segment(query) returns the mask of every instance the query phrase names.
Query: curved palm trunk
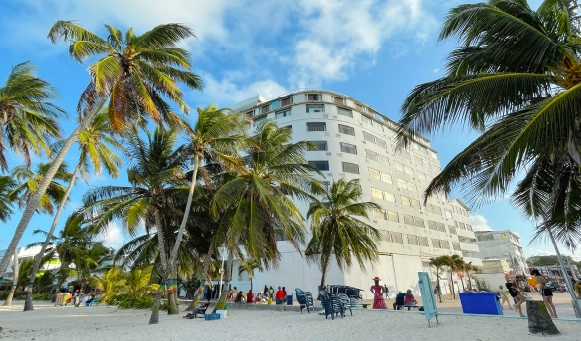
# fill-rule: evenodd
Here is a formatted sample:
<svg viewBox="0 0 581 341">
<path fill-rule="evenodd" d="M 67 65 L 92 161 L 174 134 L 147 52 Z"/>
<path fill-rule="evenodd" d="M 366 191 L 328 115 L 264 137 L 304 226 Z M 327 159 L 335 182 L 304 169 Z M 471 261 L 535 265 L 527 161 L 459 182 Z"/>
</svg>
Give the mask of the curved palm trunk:
<svg viewBox="0 0 581 341">
<path fill-rule="evenodd" d="M 321 290 L 324 290 L 324 285 L 326 277 L 328 270 L 329 262 L 328 260 L 326 261 L 323 260 L 321 263 L 321 280 L 320 287 L 321 285 Z"/>
<path fill-rule="evenodd" d="M 47 247 L 52 239 L 55 230 L 61 214 L 71 192 L 77 177 L 77 175 L 81 168 L 81 163 L 79 162 L 76 167 L 73 173 L 68 187 L 60 203 L 57 211 L 54 218 L 50 229 L 43 244 L 39 253 L 35 258 L 35 262 L 32 271 L 29 281 L 28 286 L 24 308 L 24 311 L 34 310 L 32 299 L 34 284 L 36 279 L 36 275 L 39 269 L 43 257 Z"/>
<path fill-rule="evenodd" d="M 232 267 L 234 258 L 233 253 L 230 249 L 229 251 L 228 258 L 225 271 L 224 277 L 224 281 L 220 298 L 214 310 L 214 314 L 218 310 L 223 310 L 226 308 L 226 304 L 228 289 L 228 285 L 230 284 L 231 280 Z"/>
<path fill-rule="evenodd" d="M 15 249 L 14 255 L 13 278 L 14 278 L 12 287 L 8 296 L 5 301 L 4 306 L 11 306 L 13 297 L 16 290 L 19 273 L 18 257 L 18 253 Z"/>
<path fill-rule="evenodd" d="M 48 187 L 63 162 L 66 155 L 73 144 L 77 140 L 80 133 L 87 128 L 94 118 L 98 113 L 105 103 L 109 95 L 100 98 L 93 108 L 84 116 L 81 122 L 73 132 L 66 140 L 58 154 L 54 159 L 52 164 L 39 185 L 36 191 L 27 204 L 21 219 L 16 228 L 12 239 L 0 264 L 0 284 L 2 283 L 5 272 L 9 262 L 10 255 L 13 253 L 21 239 L 40 202 Z"/>
<path fill-rule="evenodd" d="M 183 236 L 191 208 L 198 170 L 199 168 L 200 157 L 195 155 L 194 160 L 194 167 L 193 171 L 191 184 L 189 190 L 188 198 L 183 218 L 177 235 L 175 244 L 171 250 L 169 263 L 172 264 L 176 261 L 177 257 L 178 250 L 183 238 Z"/>
<path fill-rule="evenodd" d="M 160 262 L 162 269 L 162 275 L 160 279 L 162 285 L 166 283 L 167 279 L 168 271 L 168 265 L 166 252 L 165 247 L 165 241 L 162 228 L 162 224 L 160 214 L 157 210 L 155 216 L 156 225 L 158 241 L 158 251 L 160 255 Z M 158 290 L 155 296 L 154 303 L 150 319 L 149 324 L 155 324 L 159 323 L 159 311 L 161 296 L 161 292 Z"/>
<path fill-rule="evenodd" d="M 201 281 L 200 286 L 198 290 L 194 295 L 194 297 L 191 304 L 186 308 L 186 311 L 193 311 L 197 306 L 199 302 L 201 294 L 203 291 L 205 287 L 206 280 L 208 276 L 207 274 L 209 269 L 211 257 L 212 257 L 212 248 L 210 248 L 204 259 L 203 264 L 203 268 L 202 275 L 203 273 L 203 278 Z"/>
</svg>

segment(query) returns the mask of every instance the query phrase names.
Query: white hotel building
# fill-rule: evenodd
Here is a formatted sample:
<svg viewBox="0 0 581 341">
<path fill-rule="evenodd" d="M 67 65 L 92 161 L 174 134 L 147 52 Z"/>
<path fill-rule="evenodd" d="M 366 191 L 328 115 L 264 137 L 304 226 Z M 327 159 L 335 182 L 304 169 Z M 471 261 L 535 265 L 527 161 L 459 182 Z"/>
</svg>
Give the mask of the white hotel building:
<svg viewBox="0 0 581 341">
<path fill-rule="evenodd" d="M 455 254 L 463 256 L 466 261 L 481 266 L 483 262 L 475 256 L 479 251 L 470 223 L 469 208 L 458 199 L 450 200 L 444 196 L 429 198 L 427 205 L 423 205 L 422 192 L 433 177 L 439 173 L 440 167 L 436 151 L 431 148 L 428 139 L 420 138 L 405 150 L 396 148 L 395 132 L 397 123 L 368 106 L 352 98 L 328 91 L 318 90 L 296 92 L 268 100 L 258 96 L 234 105 L 232 109 L 246 113 L 246 117 L 253 118 L 253 128 L 265 120 L 273 120 L 281 127 L 291 128 L 294 141 L 306 140 L 314 142 L 320 149 L 307 152 L 306 159 L 323 173 L 323 181 L 329 182 L 335 179 L 360 179 L 363 193 L 362 201 L 372 201 L 383 207 L 383 212 L 370 212 L 371 224 L 381 232 L 381 241 L 379 245 L 379 262 L 373 265 L 369 264 L 364 273 L 356 263 L 349 273 L 341 273 L 333 263 L 325 283 L 354 286 L 365 290 L 364 298 L 372 298 L 369 288 L 373 284 L 372 277 L 379 276 L 392 293 L 409 289 L 419 294 L 417 273 L 423 271 L 433 272 L 428 263 L 431 257 Z M 318 266 L 310 264 L 287 242 L 280 240 L 279 248 L 283 256 L 277 269 L 254 275 L 254 291 L 262 291 L 264 286 L 284 286 L 290 294 L 296 288 L 316 292 L 321 274 Z M 251 287 L 246 273 L 238 277 L 234 276 L 232 286 L 245 291 Z M 441 282 L 443 292 L 449 292 L 449 285 L 443 276 Z M 304 215 L 309 207 L 308 202 L 298 202 Z M 461 288 L 460 280 L 455 281 L 455 289 Z M 238 263 L 234 263 L 233 274 L 237 274 Z"/>
</svg>

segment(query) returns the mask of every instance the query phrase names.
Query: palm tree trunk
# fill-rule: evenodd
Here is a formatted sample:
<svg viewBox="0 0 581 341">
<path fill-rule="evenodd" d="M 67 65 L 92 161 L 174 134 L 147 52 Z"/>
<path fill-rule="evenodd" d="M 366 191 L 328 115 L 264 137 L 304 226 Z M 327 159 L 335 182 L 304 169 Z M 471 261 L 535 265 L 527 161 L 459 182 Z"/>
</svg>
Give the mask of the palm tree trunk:
<svg viewBox="0 0 581 341">
<path fill-rule="evenodd" d="M 442 300 L 443 292 L 442 294 L 442 289 L 440 285 L 440 280 L 439 271 L 437 268 L 436 270 L 437 286 L 439 294 L 438 297 L 439 303 L 443 303 Z"/>
<path fill-rule="evenodd" d="M 73 187 L 77 177 L 77 175 L 81 168 L 81 162 L 79 162 L 76 167 L 73 173 L 68 187 L 60 203 L 57 211 L 54 218 L 50 229 L 43 244 L 39 253 L 35 258 L 35 262 L 32 271 L 29 281 L 28 286 L 24 308 L 24 311 L 34 310 L 32 299 L 34 284 L 36 279 L 36 275 L 39 269 L 43 257 L 47 247 L 52 239 L 54 231 Z"/>
<path fill-rule="evenodd" d="M 179 309 L 177 303 L 177 291 L 168 295 L 168 315 L 172 315 L 179 314 Z M 174 263 L 170 263 L 172 267 L 171 276 L 168 278 L 172 279 L 176 279 L 177 277 L 177 265 L 175 261 Z"/>
<path fill-rule="evenodd" d="M 18 254 L 18 250 L 15 250 L 14 255 L 13 276 L 13 284 L 10 292 L 3 305 L 6 306 L 11 306 L 13 297 L 17 287 L 19 273 Z"/>
<path fill-rule="evenodd" d="M 224 275 L 224 281 L 220 298 L 214 310 L 214 312 L 218 310 L 222 310 L 226 308 L 226 302 L 228 289 L 228 285 L 231 281 L 231 274 L 232 270 L 233 260 L 234 259 L 232 250 L 229 250 L 228 258 Z"/>
<path fill-rule="evenodd" d="M 183 218 L 177 235 L 175 244 L 172 249 L 170 255 L 170 264 L 173 264 L 177 258 L 178 250 L 183 238 L 183 236 L 191 208 L 198 170 L 199 169 L 200 157 L 196 155 L 194 158 L 194 167 L 187 202 Z"/>
<path fill-rule="evenodd" d="M 60 290 L 62 286 L 62 285 L 70 273 L 69 267 L 69 263 L 67 262 L 62 262 L 61 265 L 60 269 L 58 274 L 57 285 L 58 290 Z M 65 273 L 66 274 L 66 278 L 65 275 Z M 66 273 L 65 272 L 63 271 L 66 271 Z"/>
<path fill-rule="evenodd" d="M 329 261 L 322 260 L 321 265 L 321 282 L 320 287 L 321 285 L 321 290 L 324 290 L 325 281 L 328 270 Z"/>
<path fill-rule="evenodd" d="M 210 246 L 210 248 L 204 259 L 203 264 L 203 272 L 202 270 L 203 277 L 201 281 L 200 286 L 198 290 L 195 294 L 191 304 L 186 308 L 186 311 L 193 311 L 197 306 L 199 302 L 201 294 L 204 290 L 208 272 L 212 255 L 212 249 Z"/>
<path fill-rule="evenodd" d="M 49 169 L 43 178 L 36 191 L 28 202 L 21 218 L 16 228 L 12 239 L 0 264 L 0 284 L 2 283 L 5 272 L 8 265 L 10 256 L 16 248 L 26 230 L 29 223 L 37 209 L 41 199 L 65 158 L 67 153 L 82 131 L 86 129 L 101 109 L 109 96 L 102 96 L 95 105 L 83 118 L 81 122 L 73 132 L 66 140 L 58 154 L 54 159 Z"/>
<path fill-rule="evenodd" d="M 251 286 L 250 291 L 254 293 L 253 290 L 253 280 L 251 276 L 250 278 Z"/>
<path fill-rule="evenodd" d="M 155 217 L 156 225 L 158 241 L 158 251 L 160 255 L 161 272 L 161 276 L 160 281 L 162 285 L 166 283 L 167 279 L 168 271 L 168 265 L 163 232 L 161 219 L 159 211 L 155 211 Z M 155 296 L 154 303 L 150 319 L 149 324 L 155 324 L 159 323 L 159 311 L 161 296 L 161 292 L 158 290 Z"/>
<path fill-rule="evenodd" d="M 450 280 L 452 292 L 452 295 L 453 299 L 456 299 L 455 289 L 454 286 L 453 277 L 453 273 L 454 272 L 450 271 Z"/>
</svg>

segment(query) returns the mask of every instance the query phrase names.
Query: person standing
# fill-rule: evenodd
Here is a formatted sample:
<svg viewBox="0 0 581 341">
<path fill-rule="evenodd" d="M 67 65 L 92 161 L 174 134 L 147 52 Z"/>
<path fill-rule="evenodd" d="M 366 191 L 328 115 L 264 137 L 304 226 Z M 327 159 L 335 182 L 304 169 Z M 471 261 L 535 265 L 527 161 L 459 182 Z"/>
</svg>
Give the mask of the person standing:
<svg viewBox="0 0 581 341">
<path fill-rule="evenodd" d="M 531 273 L 532 276 L 535 276 L 536 282 L 539 287 L 544 302 L 547 309 L 552 318 L 557 318 L 556 310 L 553 301 L 553 294 L 551 289 L 546 286 L 548 281 L 545 277 L 541 275 L 539 271 L 535 269 Z"/>
<path fill-rule="evenodd" d="M 387 307 L 384 300 L 382 291 L 383 287 L 379 284 L 380 278 L 376 276 L 373 280 L 375 285 L 371 287 L 370 291 L 374 294 L 373 309 L 387 309 Z"/>
<path fill-rule="evenodd" d="M 513 310 L 512 309 L 509 298 L 508 297 L 506 294 L 506 291 L 502 285 L 499 286 L 499 290 L 501 301 L 501 305 L 502 307 L 505 301 L 506 301 L 509 306 L 509 309 Z"/>
<path fill-rule="evenodd" d="M 264 286 L 264 290 L 263 292 L 264 296 L 267 296 L 268 294 L 268 289 L 267 285 Z"/>
<path fill-rule="evenodd" d="M 383 288 L 383 292 L 385 295 L 386 299 L 390 299 L 389 292 L 389 290 L 386 284 L 384 284 Z"/>
</svg>

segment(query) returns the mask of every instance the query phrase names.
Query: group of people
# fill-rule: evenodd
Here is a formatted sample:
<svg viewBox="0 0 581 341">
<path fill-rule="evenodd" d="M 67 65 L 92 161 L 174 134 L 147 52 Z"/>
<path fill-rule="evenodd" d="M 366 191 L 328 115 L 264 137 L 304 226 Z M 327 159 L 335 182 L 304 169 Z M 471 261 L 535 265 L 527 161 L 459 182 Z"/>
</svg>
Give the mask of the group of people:
<svg viewBox="0 0 581 341">
<path fill-rule="evenodd" d="M 77 289 L 73 294 L 67 293 L 62 293 L 57 289 L 55 291 L 51 301 L 56 306 L 60 306 L 70 304 L 68 303 L 72 304 L 76 307 L 83 306 L 90 306 L 91 304 L 96 298 L 95 294 L 91 293 L 87 294 L 81 293 Z"/>
<path fill-rule="evenodd" d="M 276 293 L 272 286 L 269 287 L 265 285 L 263 292 L 260 292 L 255 295 L 250 289 L 246 295 L 242 291 L 238 291 L 237 287 L 232 288 L 232 287 L 229 288 L 227 297 L 228 301 L 236 303 L 267 303 L 271 304 L 273 301 L 277 304 L 285 304 L 287 295 L 286 288 L 284 287 L 278 286 Z"/>
<path fill-rule="evenodd" d="M 541 275 L 539 271 L 535 269 L 530 273 L 535 279 L 538 291 L 541 295 L 549 313 L 552 318 L 557 318 L 557 315 L 555 307 L 553 303 L 553 292 L 547 285 L 548 279 Z M 516 280 L 504 284 L 508 293 L 513 299 L 515 308 L 521 317 L 525 317 L 522 311 L 522 304 L 526 302 L 526 298 L 522 291 L 518 288 L 517 281 Z M 512 309 L 509 299 L 504 288 L 500 285 L 499 289 L 501 304 L 508 303 L 509 309 Z"/>
</svg>

